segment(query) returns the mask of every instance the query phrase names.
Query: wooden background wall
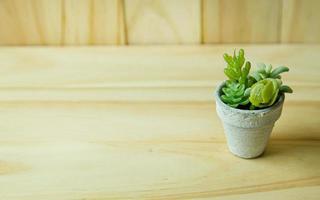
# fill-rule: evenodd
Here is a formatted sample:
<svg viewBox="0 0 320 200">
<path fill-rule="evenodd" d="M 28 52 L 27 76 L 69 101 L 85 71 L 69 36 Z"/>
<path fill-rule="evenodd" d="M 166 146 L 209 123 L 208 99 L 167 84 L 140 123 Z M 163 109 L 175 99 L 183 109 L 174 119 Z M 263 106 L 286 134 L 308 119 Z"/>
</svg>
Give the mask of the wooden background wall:
<svg viewBox="0 0 320 200">
<path fill-rule="evenodd" d="M 320 0 L 314 0 L 179 0 L 74 0 L 0 0 L 0 45 L 101 45 L 110 44 L 114 45 L 133 44 L 196 44 L 219 43 L 320 43 Z"/>
</svg>

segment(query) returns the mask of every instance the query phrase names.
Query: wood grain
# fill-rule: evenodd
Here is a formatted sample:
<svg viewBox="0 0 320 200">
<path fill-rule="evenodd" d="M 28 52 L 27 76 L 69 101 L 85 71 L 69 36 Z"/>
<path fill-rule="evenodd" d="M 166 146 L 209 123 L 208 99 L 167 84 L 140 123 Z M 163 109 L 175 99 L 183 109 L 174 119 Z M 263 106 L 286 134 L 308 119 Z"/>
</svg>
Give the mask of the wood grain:
<svg viewBox="0 0 320 200">
<path fill-rule="evenodd" d="M 28 0 L 24 1 L 16 0 L 0 0 L 0 45 L 39 45 L 37 44 L 45 45 L 56 45 L 60 44 L 61 40 L 61 26 L 62 4 L 60 0 L 55 1 L 47 0 Z"/>
<path fill-rule="evenodd" d="M 287 103 L 281 119 L 291 118 L 289 123 L 282 120 L 277 124 L 267 151 L 263 157 L 255 160 L 246 160 L 235 157 L 228 152 L 220 122 L 216 116 L 214 103 L 157 103 L 151 102 L 139 103 L 77 102 L 27 102 L 23 103 L 1 102 L 0 107 L 2 124 L 0 128 L 0 170 L 6 170 L 0 176 L 1 195 L 3 199 L 120 199 L 200 199 L 204 198 L 233 199 L 238 198 L 242 199 L 253 198 L 272 199 L 276 196 L 282 199 L 290 199 L 295 194 L 300 193 L 292 199 L 316 199 L 320 194 L 320 163 L 318 157 L 320 151 L 319 134 L 319 108 Z M 309 118 L 315 119 L 311 126 Z M 303 109 L 304 117 L 299 116 Z"/>
<path fill-rule="evenodd" d="M 92 16 L 90 24 L 92 25 L 91 30 L 92 28 L 92 43 L 98 45 L 104 45 L 109 44 L 116 45 L 120 45 L 125 43 L 124 36 L 124 27 L 125 25 L 123 20 L 122 5 L 120 0 L 93 0 L 91 4 L 92 8 L 91 13 Z"/>
<path fill-rule="evenodd" d="M 202 43 L 210 44 L 211 43 L 219 43 L 220 41 L 220 0 L 203 0 L 202 3 Z"/>
<path fill-rule="evenodd" d="M 128 40 L 129 44 L 173 44 L 200 43 L 201 37 L 201 17 L 200 0 L 174 0 L 170 1 L 160 0 L 153 1 L 143 0 L 129 0 L 125 2 L 125 6 L 126 22 L 128 34 Z"/>
<path fill-rule="evenodd" d="M 123 20 L 123 18 L 119 16 L 119 9 L 120 9 L 118 0 L 92 0 L 94 1 L 86 0 L 64 0 L 63 25 L 64 28 L 61 34 L 62 34 L 63 40 L 62 45 L 85 45 L 100 44 L 98 45 L 107 44 L 122 44 L 123 42 L 120 32 L 124 30 L 120 28 L 121 24 L 120 20 Z"/>
<path fill-rule="evenodd" d="M 212 93 L 217 83 L 224 79 L 223 69 L 225 65 L 221 55 L 226 52 L 231 53 L 234 48 L 245 48 L 248 59 L 252 61 L 254 65 L 259 62 L 270 63 L 275 66 L 286 65 L 291 68 L 291 72 L 284 75 L 287 84 L 292 86 L 296 93 L 295 95 L 288 95 L 288 101 L 297 101 L 302 100 L 311 102 L 320 100 L 320 90 L 318 77 L 319 73 L 319 66 L 315 61 L 320 55 L 320 45 L 221 45 L 217 46 L 200 46 L 118 47 L 79 47 L 60 48 L 54 47 L 12 48 L 4 47 L 0 48 L 0 100 L 6 101 L 11 100 L 78 100 L 76 99 L 95 101 L 125 101 L 129 100 L 138 101 L 154 100 L 159 101 L 213 101 Z M 139 93 L 145 95 L 135 95 Z"/>
<path fill-rule="evenodd" d="M 204 3 L 205 8 L 203 13 L 204 25 L 204 43 L 217 43 L 215 42 L 223 43 L 275 43 L 280 41 L 281 9 L 282 9 L 281 1 L 275 0 L 268 1 L 260 0 L 247 0 L 241 1 L 225 0 L 221 1 L 211 0 L 205 0 Z"/>
<path fill-rule="evenodd" d="M 301 0 L 283 0 L 283 9 L 282 14 L 283 12 L 282 23 L 282 42 L 287 43 L 302 43 L 300 42 L 309 43 L 320 43 L 320 23 L 319 25 L 320 17 L 319 9 L 320 7 L 320 2 L 316 0 L 305 1 Z"/>
<path fill-rule="evenodd" d="M 5 45 L 71 45 L 112 44 L 123 44 L 123 29 L 124 23 L 122 22 L 123 18 L 120 14 L 121 7 L 118 0 L 59 0 L 55 1 L 43 0 L 27 0 L 23 1 L 15 0 L 5 0 L 0 2 L 0 44 Z"/>
<path fill-rule="evenodd" d="M 244 199 L 317 199 L 320 194 L 320 136 L 319 132 L 320 116 L 320 84 L 318 78 L 320 69 L 315 60 L 319 57 L 320 45 L 219 45 L 217 46 L 83 47 L 60 48 L 56 47 L 4 47 L 0 48 L 0 198 L 10 200 L 103 199 L 215 199 L 223 200 Z M 288 84 L 293 86 L 294 94 L 287 96 L 282 116 L 276 124 L 266 153 L 260 159 L 246 160 L 238 158 L 228 152 L 221 122 L 217 117 L 212 93 L 217 83 L 224 78 L 222 71 L 224 64 L 220 55 L 225 52 L 231 52 L 236 47 L 246 48 L 246 54 L 254 63 L 258 61 L 269 62 L 276 65 L 285 64 L 290 66 L 291 72 L 285 75 Z"/>
<path fill-rule="evenodd" d="M 93 25 L 91 19 L 91 11 L 93 8 L 90 0 L 65 0 L 63 7 L 63 29 L 62 34 L 63 44 L 90 44 L 92 41 L 91 29 L 92 29 L 91 25 Z"/>
<path fill-rule="evenodd" d="M 0 45 L 86 45 L 163 44 L 237 43 L 319 43 L 320 28 L 319 24 L 320 16 L 318 12 L 320 5 L 317 0 L 272 0 L 268 1 L 260 0 L 245 0 L 241 1 L 225 0 L 174 0 L 170 1 L 160 0 L 74 0 L 58 0 L 54 1 L 48 0 L 0 0 Z"/>
</svg>

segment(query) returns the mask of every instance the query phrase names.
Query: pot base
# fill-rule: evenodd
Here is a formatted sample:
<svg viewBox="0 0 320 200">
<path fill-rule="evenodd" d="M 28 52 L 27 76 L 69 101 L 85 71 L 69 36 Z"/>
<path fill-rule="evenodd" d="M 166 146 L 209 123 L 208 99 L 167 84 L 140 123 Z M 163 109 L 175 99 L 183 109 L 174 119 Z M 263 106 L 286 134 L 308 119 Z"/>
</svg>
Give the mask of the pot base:
<svg viewBox="0 0 320 200">
<path fill-rule="evenodd" d="M 263 155 L 265 151 L 264 151 L 259 154 L 254 156 L 250 156 L 241 154 L 239 154 L 236 152 L 234 152 L 228 147 L 229 150 L 234 156 L 245 159 L 253 159 L 258 158 L 262 156 L 263 156 Z"/>
<path fill-rule="evenodd" d="M 239 157 L 244 158 L 256 158 L 263 154 L 264 150 L 265 150 L 271 133 L 273 128 L 273 124 L 272 124 L 268 126 L 256 128 L 242 128 L 227 124 L 224 124 L 225 134 L 226 132 L 227 141 L 230 152 Z"/>
</svg>

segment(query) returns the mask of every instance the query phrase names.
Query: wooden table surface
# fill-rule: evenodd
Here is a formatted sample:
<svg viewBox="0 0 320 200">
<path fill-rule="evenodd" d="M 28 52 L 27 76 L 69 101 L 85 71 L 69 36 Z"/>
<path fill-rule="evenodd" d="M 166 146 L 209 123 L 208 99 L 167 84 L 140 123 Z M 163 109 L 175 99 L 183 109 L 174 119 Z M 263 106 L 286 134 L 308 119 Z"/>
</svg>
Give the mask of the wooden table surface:
<svg viewBox="0 0 320 200">
<path fill-rule="evenodd" d="M 40 47 L 0 47 L 0 199 L 34 200 L 89 199 L 216 199 L 222 200 L 245 199 L 320 199 L 320 63 L 320 45 L 258 45 L 254 46 L 224 45 L 223 46 L 93 47 L 44 48 Z M 224 79 L 222 53 L 227 52 L 231 53 L 236 46 L 245 48 L 247 56 L 255 63 L 259 61 L 279 65 L 287 65 L 292 70 L 283 76 L 286 83 L 294 88 L 294 94 L 287 96 L 281 119 L 277 122 L 266 152 L 261 158 L 248 160 L 238 158 L 228 152 L 221 124 L 216 114 L 213 93 L 216 84 Z"/>
</svg>

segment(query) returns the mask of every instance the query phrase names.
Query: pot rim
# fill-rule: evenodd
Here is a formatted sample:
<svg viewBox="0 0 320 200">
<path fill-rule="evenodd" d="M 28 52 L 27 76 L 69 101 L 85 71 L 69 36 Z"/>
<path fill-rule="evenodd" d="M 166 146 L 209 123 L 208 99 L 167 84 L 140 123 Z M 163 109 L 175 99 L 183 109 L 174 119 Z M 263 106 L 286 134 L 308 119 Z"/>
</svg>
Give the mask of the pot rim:
<svg viewBox="0 0 320 200">
<path fill-rule="evenodd" d="M 226 82 L 225 80 L 218 85 L 216 90 L 215 93 L 215 97 L 216 101 L 217 101 L 222 105 L 226 107 L 228 107 L 228 109 L 230 109 L 240 113 L 243 113 L 256 114 L 270 112 L 270 111 L 275 109 L 281 106 L 283 103 L 285 99 L 285 96 L 283 92 L 280 97 L 277 101 L 277 102 L 272 105 L 272 106 L 265 108 L 257 110 L 246 110 L 242 109 L 234 108 L 226 104 L 222 101 L 220 97 L 220 93 L 222 89 L 223 85 L 224 86 Z"/>
</svg>

